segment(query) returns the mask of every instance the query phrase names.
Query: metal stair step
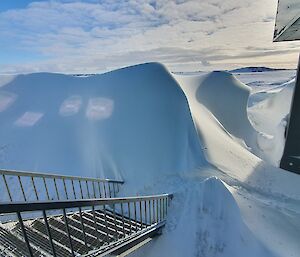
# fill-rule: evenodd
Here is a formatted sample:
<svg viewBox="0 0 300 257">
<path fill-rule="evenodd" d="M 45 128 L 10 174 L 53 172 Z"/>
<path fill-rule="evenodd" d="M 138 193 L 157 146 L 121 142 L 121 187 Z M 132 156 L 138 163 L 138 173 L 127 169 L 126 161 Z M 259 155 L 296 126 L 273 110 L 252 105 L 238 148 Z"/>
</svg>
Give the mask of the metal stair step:
<svg viewBox="0 0 300 257">
<path fill-rule="evenodd" d="M 41 232 L 35 230 L 35 229 L 28 227 L 26 227 L 26 229 L 27 235 L 30 241 L 31 242 L 42 250 L 47 253 L 51 256 L 52 255 L 52 251 L 48 238 L 39 233 Z M 62 257 L 67 256 L 65 257 L 71 256 L 71 255 L 70 251 L 67 250 L 59 245 L 53 240 L 54 245 L 55 249 L 55 253 L 56 253 L 58 257 Z M 15 230 L 15 232 L 20 234 L 21 236 L 22 234 L 21 228 L 17 230 Z"/>
<path fill-rule="evenodd" d="M 20 239 L 12 233 L 9 231 L 8 231 L 0 226 L 0 243 L 6 246 L 9 250 L 9 252 L 13 253 L 14 256 L 19 257 L 29 256 L 29 253 L 25 242 Z M 43 254 L 35 249 L 32 249 L 33 255 L 37 257 L 45 256 Z"/>
</svg>

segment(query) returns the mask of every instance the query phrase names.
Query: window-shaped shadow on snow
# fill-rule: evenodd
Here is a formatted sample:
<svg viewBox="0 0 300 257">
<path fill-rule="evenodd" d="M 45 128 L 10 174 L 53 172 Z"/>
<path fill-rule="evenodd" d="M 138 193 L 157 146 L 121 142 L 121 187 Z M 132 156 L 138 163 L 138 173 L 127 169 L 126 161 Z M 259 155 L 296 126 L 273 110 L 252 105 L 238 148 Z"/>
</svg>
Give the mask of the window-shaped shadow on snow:
<svg viewBox="0 0 300 257">
<path fill-rule="evenodd" d="M 82 99 L 80 96 L 74 95 L 73 95 L 64 100 L 60 107 L 59 114 L 62 116 L 70 116 L 74 115 L 78 113 L 81 107 L 82 103 Z"/>
<path fill-rule="evenodd" d="M 109 118 L 112 114 L 114 109 L 114 101 L 108 98 L 98 97 L 97 98 L 93 98 L 89 99 L 88 104 L 86 111 L 86 117 L 90 120 L 101 120 Z"/>
<path fill-rule="evenodd" d="M 14 124 L 19 127 L 31 127 L 35 125 L 42 117 L 44 115 L 43 113 L 35 112 L 25 112 L 21 117 L 16 120 Z"/>
<path fill-rule="evenodd" d="M 1 91 L 0 92 L 0 112 L 2 112 L 8 108 L 9 106 L 13 104 L 17 97 L 17 95 L 9 92 Z"/>
</svg>

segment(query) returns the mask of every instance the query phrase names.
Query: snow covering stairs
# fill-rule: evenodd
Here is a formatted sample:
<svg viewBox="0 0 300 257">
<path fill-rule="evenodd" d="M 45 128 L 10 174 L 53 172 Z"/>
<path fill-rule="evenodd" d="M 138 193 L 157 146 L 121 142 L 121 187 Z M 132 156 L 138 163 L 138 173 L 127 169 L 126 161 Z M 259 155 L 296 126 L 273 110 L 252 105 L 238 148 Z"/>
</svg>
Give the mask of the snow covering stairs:
<svg viewBox="0 0 300 257">
<path fill-rule="evenodd" d="M 115 237 L 122 238 L 131 234 L 129 233 L 130 227 L 138 227 L 138 231 L 146 227 L 146 225 L 139 222 L 135 222 L 128 219 L 125 220 L 125 234 L 123 234 L 122 227 L 122 218 L 117 215 L 117 225 L 119 229 L 118 232 L 115 231 L 113 214 L 108 212 L 106 213 L 109 220 L 108 225 L 108 230 L 106 230 L 105 225 L 104 213 L 100 211 L 95 211 L 98 227 L 103 227 L 97 231 L 99 231 L 100 242 L 97 238 L 97 233 L 94 227 L 93 214 L 89 211 L 82 212 L 85 225 L 85 238 L 84 240 L 79 214 L 75 213 L 67 214 L 70 233 L 72 236 L 72 242 L 75 253 L 84 254 L 92 250 L 106 245 L 113 241 Z M 17 256 L 25 256 L 29 255 L 19 223 L 14 222 L 0 225 L 0 242 L 2 246 L 0 246 L 0 256 L 6 256 L 10 255 Z M 34 256 L 50 256 L 52 251 L 48 241 L 48 236 L 43 219 L 39 218 L 37 219 L 29 220 L 24 222 L 27 234 L 32 246 Z M 49 218 L 48 222 L 50 226 L 51 233 L 57 256 L 72 256 L 70 251 L 68 235 L 65 230 L 65 224 L 62 216 L 60 215 Z"/>
<path fill-rule="evenodd" d="M 161 233 L 161 229 L 165 224 L 169 202 L 172 196 L 168 194 L 148 196 L 116 198 L 116 191 L 112 194 L 106 193 L 115 197 L 102 198 L 98 197 L 90 199 L 42 200 L 40 194 L 35 201 L 13 201 L 12 197 L 9 202 L 0 202 L 0 256 L 10 256 L 14 257 L 23 256 L 99 256 L 126 254 L 147 242 L 153 237 Z M 6 176 L 23 176 L 16 171 L 6 173 L 2 171 L 3 178 L 8 190 L 12 191 L 12 187 L 6 182 L 12 180 Z M 43 185 L 47 188 L 45 184 L 34 183 L 35 193 L 40 192 L 39 187 Z M 44 174 L 37 174 L 27 173 L 36 178 Z M 74 177 L 64 177 L 63 180 L 74 179 Z M 101 195 L 101 187 L 98 191 Z"/>
</svg>

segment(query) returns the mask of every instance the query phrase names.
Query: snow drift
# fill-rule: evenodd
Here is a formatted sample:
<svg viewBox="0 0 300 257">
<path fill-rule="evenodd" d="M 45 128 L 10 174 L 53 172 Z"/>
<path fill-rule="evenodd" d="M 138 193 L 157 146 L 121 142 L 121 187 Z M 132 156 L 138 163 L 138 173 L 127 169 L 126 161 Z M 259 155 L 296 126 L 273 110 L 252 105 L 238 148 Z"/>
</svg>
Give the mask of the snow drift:
<svg viewBox="0 0 300 257">
<path fill-rule="evenodd" d="M 194 93 L 197 101 L 203 105 L 209 110 L 231 135 L 244 141 L 249 147 L 256 147 L 253 142 L 255 142 L 256 131 L 253 128 L 248 118 L 247 111 L 247 104 L 250 93 L 250 88 L 236 79 L 234 76 L 227 72 L 222 71 L 218 72 L 217 71 L 198 76 L 182 77 L 177 77 L 180 83 L 184 87 L 187 85 L 195 89 Z"/>
<path fill-rule="evenodd" d="M 255 128 L 261 132 L 258 137 L 258 144 L 264 154 L 264 158 L 270 163 L 278 167 L 282 156 L 285 138 L 284 137 L 289 112 L 291 107 L 291 104 L 295 83 L 294 79 L 277 87 L 254 94 L 251 97 L 252 101 L 258 98 L 260 101 L 249 108 L 249 117 Z"/>
<path fill-rule="evenodd" d="M 185 95 L 172 76 L 163 65 L 153 63 L 126 68 L 101 75 L 87 77 L 75 77 L 59 74 L 42 73 L 16 76 L 1 87 L 0 94 L 0 168 L 53 172 L 65 174 L 117 178 L 121 178 L 131 182 L 138 181 L 145 181 L 169 172 L 173 173 L 187 171 L 200 166 L 204 163 L 198 137 L 194 127 Z"/>
<path fill-rule="evenodd" d="M 300 199 L 300 190 L 298 186 L 300 179 L 298 175 L 285 172 L 266 163 L 261 158 L 266 153 L 258 146 L 258 138 L 260 135 L 252 126 L 248 118 L 247 112 L 248 88 L 244 86 L 230 74 L 225 72 L 212 72 L 212 73 L 190 76 L 176 75 L 176 79 L 180 84 L 188 99 L 194 121 L 204 149 L 205 155 L 208 161 L 226 174 L 222 179 L 229 183 L 228 176 L 233 179 L 246 184 L 244 186 L 250 187 L 265 193 L 272 193 Z M 230 183 L 236 183 L 231 180 Z M 210 81 L 209 85 L 206 81 Z"/>
<path fill-rule="evenodd" d="M 277 87 L 254 94 L 251 97 L 251 99 L 262 98 L 263 94 L 263 99 L 254 105 L 249 108 L 249 116 L 253 124 L 258 130 L 268 134 L 273 134 L 275 129 L 278 125 L 286 116 L 290 111 L 292 98 L 295 84 L 295 80 L 294 79 Z"/>
<path fill-rule="evenodd" d="M 160 64 L 152 63 L 127 68 L 100 75 L 85 77 L 73 77 L 60 74 L 33 74 L 16 76 L 0 81 L 0 164 L 2 168 L 56 172 L 78 175 L 122 178 L 126 182 L 120 194 L 147 194 L 173 192 L 174 196 L 163 235 L 157 240 L 136 252 L 134 256 L 204 256 L 208 257 L 275 256 L 268 249 L 281 253 L 289 252 L 291 257 L 299 252 L 298 236 L 299 226 L 300 176 L 285 172 L 264 162 L 255 154 L 259 153 L 257 132 L 252 126 L 247 115 L 247 104 L 250 91 L 248 87 L 241 83 L 227 72 L 216 72 L 190 76 L 174 75 L 176 79 Z M 256 208 L 244 223 L 244 217 L 248 214 L 249 202 Z M 271 215 L 281 222 L 279 230 Z M 269 230 L 276 235 L 276 244 L 270 236 Z M 269 212 L 270 219 L 264 218 L 266 208 Z M 242 217 L 235 199 L 242 208 Z M 253 231 L 248 226 L 255 223 Z M 260 222 L 252 222 L 257 216 Z M 219 176 L 222 180 L 210 176 Z"/>
<path fill-rule="evenodd" d="M 164 256 L 180 257 L 185 256 L 195 256 L 216 257 L 220 256 L 237 257 L 243 256 L 247 257 L 258 256 L 275 256 L 260 243 L 246 226 L 241 218 L 239 209 L 234 199 L 222 181 L 214 177 L 202 181 L 198 180 L 191 181 L 187 179 L 179 185 L 176 182 L 177 188 L 172 188 L 177 192 L 172 202 L 172 206 L 169 213 L 167 225 L 164 234 L 155 243 L 144 248 L 131 255 L 132 257 L 145 256 L 149 257 Z"/>
</svg>

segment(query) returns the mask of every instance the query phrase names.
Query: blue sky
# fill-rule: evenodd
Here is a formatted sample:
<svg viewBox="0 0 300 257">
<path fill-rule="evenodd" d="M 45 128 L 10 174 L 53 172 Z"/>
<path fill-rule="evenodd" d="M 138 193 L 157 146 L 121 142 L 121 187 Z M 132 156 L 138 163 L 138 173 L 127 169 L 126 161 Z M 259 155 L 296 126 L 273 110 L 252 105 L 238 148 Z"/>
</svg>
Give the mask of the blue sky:
<svg viewBox="0 0 300 257">
<path fill-rule="evenodd" d="M 27 0 L 18 0 L 20 1 L 16 0 L 15 1 L 3 0 L 5 1 L 1 1 L 0 8 L 0 10 L 1 12 L 6 11 L 10 9 L 24 8 L 31 2 L 33 1 Z"/>
<path fill-rule="evenodd" d="M 0 4 L 0 73 L 23 73 L 41 71 L 66 72 L 70 73 L 83 72 L 101 72 L 138 63 L 153 61 L 162 62 L 174 71 L 229 69 L 242 66 L 255 65 L 295 68 L 300 44 L 296 42 L 284 43 L 273 43 L 272 38 L 274 26 L 277 0 L 132 0 L 123 1 L 103 0 L 91 0 L 79 1 L 65 0 L 39 1 L 17 0 L 2 0 Z"/>
</svg>

